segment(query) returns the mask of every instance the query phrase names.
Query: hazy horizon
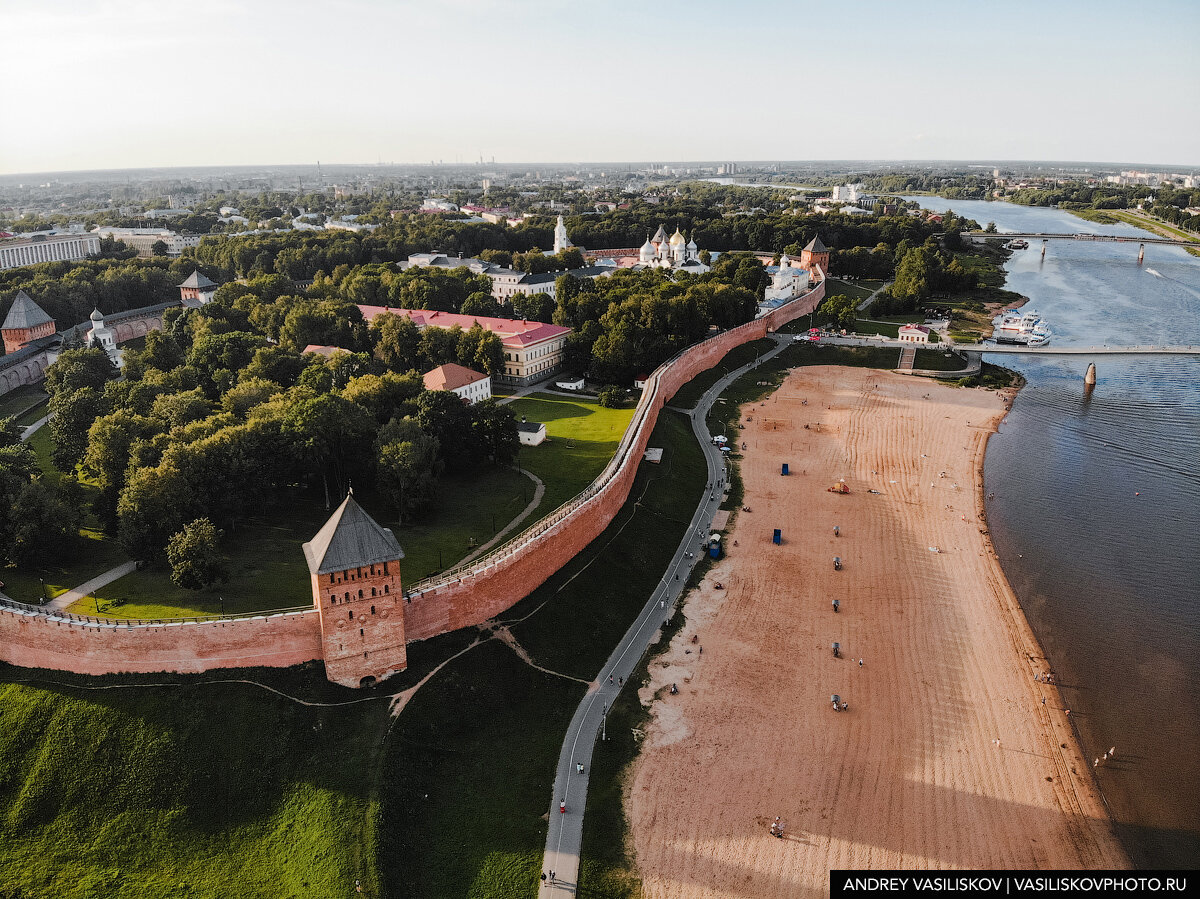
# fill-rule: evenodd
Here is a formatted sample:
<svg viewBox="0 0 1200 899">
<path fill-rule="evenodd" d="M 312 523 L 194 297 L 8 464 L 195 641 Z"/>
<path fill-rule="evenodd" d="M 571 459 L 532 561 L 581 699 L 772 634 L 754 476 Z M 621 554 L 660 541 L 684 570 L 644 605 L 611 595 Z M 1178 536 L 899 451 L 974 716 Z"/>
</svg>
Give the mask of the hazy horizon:
<svg viewBox="0 0 1200 899">
<path fill-rule="evenodd" d="M 880 162 L 1086 160 L 1178 160 L 1153 166 L 1200 166 L 1200 57 L 1192 46 L 1200 27 L 1200 5 L 1181 0 L 1148 0 L 1133 14 L 1116 2 L 1008 3 L 1001 7 L 928 0 L 911 5 L 865 0 L 837 5 L 746 0 L 734 6 L 709 0 L 584 4 L 562 0 L 350 0 L 334 5 L 302 0 L 215 0 L 186 8 L 145 0 L 99 0 L 87 6 L 0 1 L 0 52 L 24 81 L 6 94 L 6 120 L 15 135 L 0 146 L 0 175 L 162 168 L 312 165 L 454 165 L 496 159 L 496 165 L 630 164 L 629 160 Z"/>
</svg>

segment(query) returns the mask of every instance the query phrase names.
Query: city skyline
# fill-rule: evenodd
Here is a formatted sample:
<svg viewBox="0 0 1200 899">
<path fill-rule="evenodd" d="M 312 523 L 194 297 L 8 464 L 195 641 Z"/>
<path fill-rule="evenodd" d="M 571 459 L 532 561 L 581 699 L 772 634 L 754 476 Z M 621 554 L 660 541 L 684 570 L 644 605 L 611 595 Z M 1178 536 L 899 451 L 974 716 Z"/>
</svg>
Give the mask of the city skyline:
<svg viewBox="0 0 1200 899">
<path fill-rule="evenodd" d="M 22 89 L 8 92 L 8 123 L 26 139 L 0 145 L 0 174 L 181 166 L 467 162 L 528 163 L 652 160 L 1085 160 L 1200 165 L 1200 120 L 1187 112 L 1200 100 L 1200 58 L 1191 50 L 1200 8 L 1174 0 L 1155 0 L 1138 8 L 1141 27 L 1125 27 L 1127 9 L 1115 3 L 1007 4 L 1001 10 L 932 1 L 909 6 L 870 2 L 830 6 L 750 1 L 734 7 L 712 2 L 609 3 L 589 8 L 556 0 L 444 0 L 435 4 L 354 0 L 332 8 L 307 2 L 221 0 L 185 10 L 137 0 L 107 0 L 86 8 L 0 3 L 0 46 L 13 71 L 26 73 Z"/>
</svg>

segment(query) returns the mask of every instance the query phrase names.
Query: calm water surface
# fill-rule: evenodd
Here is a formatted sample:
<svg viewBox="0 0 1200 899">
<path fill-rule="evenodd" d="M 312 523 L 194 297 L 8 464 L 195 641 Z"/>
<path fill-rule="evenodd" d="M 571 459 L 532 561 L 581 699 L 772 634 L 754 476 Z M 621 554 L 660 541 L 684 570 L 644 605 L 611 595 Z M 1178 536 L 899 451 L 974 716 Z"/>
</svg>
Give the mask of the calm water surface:
<svg viewBox="0 0 1200 899">
<path fill-rule="evenodd" d="M 1140 867 L 1200 867 L 1200 387 L 1200 357 L 1072 357 L 1036 359 L 996 355 L 989 360 L 1019 370 L 1028 382 L 988 450 L 985 470 L 990 528 L 1004 569 L 1060 681 L 1088 759 L 1115 745 L 1117 758 L 1097 769 L 1101 788 L 1134 863 Z M 1145 263 L 1137 265 L 1137 245 L 1052 240 L 1042 262 L 1039 241 L 1009 259 L 1007 287 L 1024 294 L 1053 327 L 1055 345 L 1200 344 L 1200 260 L 1179 248 L 1147 246 Z M 917 198 L 929 209 L 948 209 L 984 224 L 993 220 L 1001 231 L 1147 235 L 1129 226 L 1098 226 L 1056 210 L 925 197 Z M 1098 366 L 1098 387 L 1088 396 L 1082 377 L 1091 360 Z"/>
</svg>

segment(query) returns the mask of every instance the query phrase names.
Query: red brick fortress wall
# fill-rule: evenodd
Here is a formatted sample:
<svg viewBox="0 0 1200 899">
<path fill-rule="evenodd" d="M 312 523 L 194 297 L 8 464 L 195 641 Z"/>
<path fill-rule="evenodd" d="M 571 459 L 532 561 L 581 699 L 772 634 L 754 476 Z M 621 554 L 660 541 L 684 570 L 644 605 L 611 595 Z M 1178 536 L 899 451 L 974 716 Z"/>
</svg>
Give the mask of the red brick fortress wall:
<svg viewBox="0 0 1200 899">
<path fill-rule="evenodd" d="M 655 371 L 648 382 L 629 428 L 612 462 L 593 484 L 594 493 L 569 508 L 560 510 L 469 567 L 412 594 L 404 612 L 409 640 L 425 639 L 451 630 L 482 623 L 501 613 L 541 585 L 603 531 L 626 500 L 660 410 L 674 393 L 698 374 L 716 364 L 734 347 L 765 336 L 792 320 L 814 311 L 826 294 L 824 280 L 806 294 L 767 315 L 695 345 Z"/>
<path fill-rule="evenodd" d="M 661 408 L 679 388 L 737 346 L 758 338 L 815 309 L 826 293 L 823 281 L 803 296 L 761 318 L 691 347 L 653 372 L 614 458 L 583 495 L 493 552 L 404 598 L 391 599 L 399 593 L 399 571 L 354 580 L 353 600 L 302 612 L 211 621 L 155 622 L 90 621 L 14 603 L 0 603 L 0 660 L 22 666 L 66 670 L 84 674 L 167 671 L 191 673 L 220 668 L 259 666 L 284 667 L 323 658 L 331 680 L 356 687 L 365 676 L 379 678 L 405 665 L 405 643 L 487 621 L 528 595 L 604 530 L 627 498 Z M 313 593 L 329 600 L 328 575 Z M 374 617 L 370 613 L 372 585 L 377 591 Z M 386 581 L 388 602 L 378 601 Z M 327 614 L 329 625 L 322 634 L 322 616 Z M 355 611 L 353 630 L 347 613 Z"/>
<path fill-rule="evenodd" d="M 13 665 L 64 670 L 93 675 L 129 672 L 161 672 L 195 673 L 217 668 L 262 666 L 287 667 L 323 657 L 318 619 L 315 611 L 202 622 L 161 623 L 94 621 L 46 612 L 30 605 L 0 605 L 0 659 Z"/>
</svg>

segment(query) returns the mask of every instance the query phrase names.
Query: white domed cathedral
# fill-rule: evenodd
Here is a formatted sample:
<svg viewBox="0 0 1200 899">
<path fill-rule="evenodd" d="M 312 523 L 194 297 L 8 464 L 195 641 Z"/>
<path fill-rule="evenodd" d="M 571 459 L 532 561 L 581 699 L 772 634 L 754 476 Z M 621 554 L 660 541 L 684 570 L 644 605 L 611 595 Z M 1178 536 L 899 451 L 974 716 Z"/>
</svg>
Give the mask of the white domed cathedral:
<svg viewBox="0 0 1200 899">
<path fill-rule="evenodd" d="M 699 252 L 694 240 L 687 240 L 678 228 L 672 236 L 667 237 L 664 227 L 660 225 L 654 236 L 648 238 L 639 251 L 639 264 L 647 267 L 681 269 L 698 272 L 705 272 L 710 269 L 699 261 Z"/>
</svg>

